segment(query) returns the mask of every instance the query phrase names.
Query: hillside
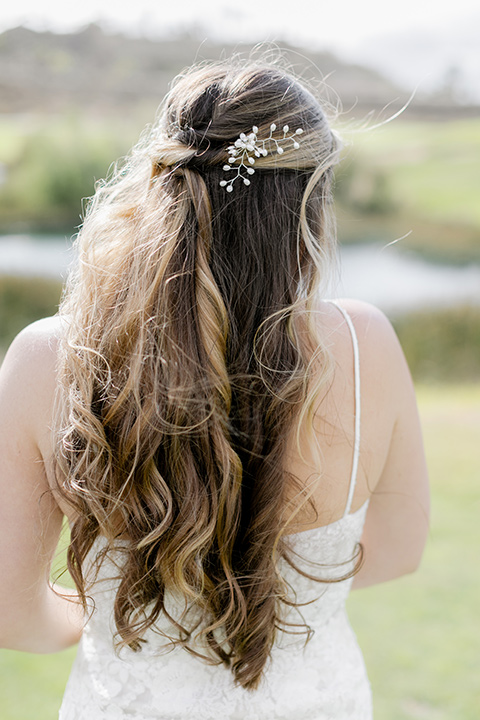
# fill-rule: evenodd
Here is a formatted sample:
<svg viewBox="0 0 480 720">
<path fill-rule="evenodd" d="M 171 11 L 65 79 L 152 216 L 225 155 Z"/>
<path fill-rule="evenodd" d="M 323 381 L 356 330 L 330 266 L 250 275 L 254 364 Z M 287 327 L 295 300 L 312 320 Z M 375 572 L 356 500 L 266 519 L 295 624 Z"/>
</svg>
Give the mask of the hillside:
<svg viewBox="0 0 480 720">
<path fill-rule="evenodd" d="M 188 35 L 172 39 L 155 40 L 105 33 L 98 25 L 91 25 L 74 34 L 56 34 L 49 32 L 36 32 L 23 27 L 12 29 L 0 34 L 0 113 L 59 112 L 78 110 L 103 114 L 134 109 L 141 105 L 143 110 L 154 109 L 165 92 L 172 77 L 192 62 L 229 55 L 236 51 L 248 54 L 253 46 L 219 46 Z M 392 82 L 373 70 L 343 62 L 329 53 L 322 53 L 282 46 L 285 55 L 296 71 L 308 80 L 318 81 L 322 76 L 327 78 L 330 99 L 336 104 L 335 95 L 338 94 L 346 111 L 354 107 L 356 112 L 381 109 L 387 105 L 389 114 L 407 100 L 406 92 L 398 90 Z"/>
</svg>

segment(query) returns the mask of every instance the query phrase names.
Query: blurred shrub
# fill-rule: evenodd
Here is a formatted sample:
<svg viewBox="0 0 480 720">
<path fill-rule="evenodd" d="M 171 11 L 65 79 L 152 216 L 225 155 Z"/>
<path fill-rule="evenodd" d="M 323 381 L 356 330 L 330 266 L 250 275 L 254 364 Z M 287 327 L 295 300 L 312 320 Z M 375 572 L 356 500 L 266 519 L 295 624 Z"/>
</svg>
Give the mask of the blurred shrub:
<svg viewBox="0 0 480 720">
<path fill-rule="evenodd" d="M 389 215 L 399 210 L 399 205 L 392 192 L 389 174 L 383 169 L 369 167 L 366 163 L 360 163 L 351 158 L 347 158 L 335 169 L 335 199 L 339 204 L 368 216 L 382 216 Z"/>
<path fill-rule="evenodd" d="M 80 224 L 82 212 L 82 199 L 93 195 L 95 182 L 106 175 L 112 162 L 128 150 L 130 143 L 116 136 L 106 123 L 100 128 L 89 127 L 75 117 L 61 119 L 40 127 L 25 137 L 16 156 L 4 165 L 4 182 L 0 186 L 0 230 L 6 231 L 29 228 L 36 230 L 71 230 Z"/>
<path fill-rule="evenodd" d="M 413 376 L 415 380 L 460 382 L 465 381 L 480 381 L 480 307 L 465 306 L 448 309 L 416 312 L 396 318 L 393 322 L 403 348 Z"/>
<path fill-rule="evenodd" d="M 43 317 L 53 315 L 57 311 L 63 285 L 57 281 L 40 278 L 0 276 L 0 347 L 3 354 L 17 333 L 28 324 Z"/>
</svg>

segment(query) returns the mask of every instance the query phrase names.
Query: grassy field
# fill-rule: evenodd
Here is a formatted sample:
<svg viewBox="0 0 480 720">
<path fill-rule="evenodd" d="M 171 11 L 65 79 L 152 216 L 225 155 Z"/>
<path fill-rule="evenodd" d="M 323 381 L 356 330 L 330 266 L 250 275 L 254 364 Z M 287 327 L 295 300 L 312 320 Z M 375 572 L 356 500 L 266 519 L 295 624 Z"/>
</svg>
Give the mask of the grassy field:
<svg viewBox="0 0 480 720">
<path fill-rule="evenodd" d="M 480 174 L 478 170 L 478 158 L 480 154 L 480 121 L 476 119 L 444 122 L 415 122 L 407 120 L 408 109 L 404 117 L 373 130 L 344 131 L 347 144 L 338 174 L 337 193 L 339 201 L 339 236 L 345 240 L 376 240 L 385 243 L 411 233 L 401 244 L 431 258 L 452 262 L 480 261 Z"/>
<path fill-rule="evenodd" d="M 480 545 L 480 455 L 478 451 L 480 432 L 480 386 L 419 386 L 418 394 L 432 483 L 433 505 L 430 539 L 421 570 L 417 574 L 377 587 L 353 593 L 349 601 L 350 615 L 365 655 L 373 687 L 376 720 L 478 720 L 480 703 L 480 625 L 478 621 L 480 602 L 480 578 L 478 572 L 478 549 Z M 71 650 L 55 656 L 36 656 L 0 650 L 0 717 L 5 720 L 53 720 L 56 716 L 63 690 L 75 652 Z"/>
<path fill-rule="evenodd" d="M 478 158 L 480 154 L 480 122 L 475 119 L 433 123 L 400 119 L 370 132 L 358 133 L 351 136 L 353 155 L 388 175 L 389 188 L 396 201 L 415 212 L 419 217 L 444 222 L 471 224 L 480 229 L 480 207 L 478 200 L 480 189 L 480 175 L 478 171 Z"/>
<path fill-rule="evenodd" d="M 432 484 L 432 519 L 429 543 L 420 572 L 389 584 L 352 594 L 349 603 L 350 615 L 365 654 L 374 692 L 376 716 L 379 720 L 478 720 L 480 703 L 480 626 L 478 622 L 478 609 L 480 605 L 480 578 L 478 572 L 478 549 L 480 545 L 480 525 L 478 521 L 480 506 L 480 454 L 478 450 L 480 433 L 480 386 L 419 388 L 419 399 Z"/>
</svg>

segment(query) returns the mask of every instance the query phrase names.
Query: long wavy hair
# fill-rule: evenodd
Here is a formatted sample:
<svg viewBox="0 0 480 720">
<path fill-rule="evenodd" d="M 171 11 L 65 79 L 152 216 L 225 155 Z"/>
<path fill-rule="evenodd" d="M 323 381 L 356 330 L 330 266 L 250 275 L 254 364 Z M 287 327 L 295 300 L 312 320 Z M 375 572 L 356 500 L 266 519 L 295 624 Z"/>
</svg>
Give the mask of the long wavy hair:
<svg viewBox="0 0 480 720">
<path fill-rule="evenodd" d="M 330 272 L 336 240 L 330 211 L 332 170 L 338 159 L 338 142 L 317 99 L 290 75 L 274 65 L 228 61 L 191 69 L 176 79 L 156 121 L 132 151 L 95 190 L 78 237 L 78 262 L 70 277 L 60 311 L 67 321 L 60 353 L 61 420 L 56 451 L 58 490 L 75 511 L 67 564 L 84 604 L 90 587 L 84 563 L 100 535 L 108 551 L 123 541 L 114 609 L 118 645 L 139 650 L 145 634 L 166 613 L 166 593 L 179 594 L 201 619 L 190 626 L 186 614 L 174 619 L 172 639 L 194 652 L 193 634 L 203 638 L 210 659 L 229 666 L 237 682 L 249 690 L 257 687 L 282 621 L 282 606 L 292 603 L 279 570 L 280 557 L 293 563 L 284 529 L 309 494 L 297 486 L 297 502 L 291 502 L 295 478 L 285 470 L 287 440 L 296 432 L 313 438 L 313 404 L 328 377 L 331 362 L 313 316 L 321 282 Z M 283 153 L 258 157 L 249 186 L 237 181 L 229 194 L 223 186 L 229 145 L 256 125 L 259 137 L 267 138 L 272 124 L 303 129 L 298 148 L 285 142 Z"/>
</svg>

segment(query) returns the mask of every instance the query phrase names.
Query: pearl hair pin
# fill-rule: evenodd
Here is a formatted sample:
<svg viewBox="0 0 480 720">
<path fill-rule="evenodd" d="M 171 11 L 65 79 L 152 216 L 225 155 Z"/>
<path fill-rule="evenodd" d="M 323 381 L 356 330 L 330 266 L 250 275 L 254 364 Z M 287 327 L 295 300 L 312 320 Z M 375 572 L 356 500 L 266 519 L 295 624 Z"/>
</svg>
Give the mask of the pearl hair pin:
<svg viewBox="0 0 480 720">
<path fill-rule="evenodd" d="M 263 140 L 258 138 L 258 127 L 254 126 L 249 134 L 241 133 L 239 137 L 234 144 L 228 147 L 229 163 L 223 166 L 224 171 L 237 170 L 236 174 L 228 180 L 220 180 L 220 186 L 225 187 L 227 192 L 233 192 L 233 184 L 237 178 L 241 178 L 246 186 L 250 185 L 249 176 L 254 174 L 255 170 L 253 166 L 256 158 L 264 157 L 273 152 L 281 155 L 285 151 L 281 143 L 291 141 L 295 150 L 299 149 L 298 136 L 304 132 L 300 127 L 290 134 L 290 129 L 288 125 L 283 126 L 283 137 L 274 138 L 273 134 L 277 128 L 276 124 L 271 123 L 269 136 Z"/>
</svg>

